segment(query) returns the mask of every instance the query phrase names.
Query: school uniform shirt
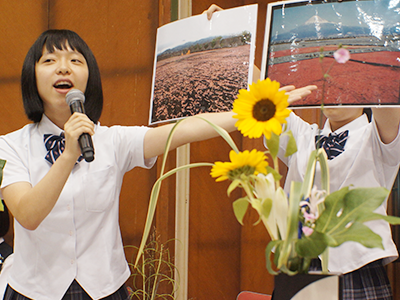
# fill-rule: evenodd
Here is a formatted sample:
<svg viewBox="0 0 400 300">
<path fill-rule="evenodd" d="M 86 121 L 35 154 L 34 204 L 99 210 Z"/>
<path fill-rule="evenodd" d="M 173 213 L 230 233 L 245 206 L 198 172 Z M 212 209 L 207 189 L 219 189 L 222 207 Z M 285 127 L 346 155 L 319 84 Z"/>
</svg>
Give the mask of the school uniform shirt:
<svg viewBox="0 0 400 300">
<path fill-rule="evenodd" d="M 61 299 L 75 278 L 78 282 L 93 299 L 99 299 L 110 295 L 123 285 L 131 274 L 125 258 L 118 220 L 119 196 L 124 174 L 135 167 L 151 168 L 156 158 L 145 160 L 143 150 L 144 135 L 149 128 L 143 127 L 102 126 L 98 123 L 95 127 L 95 133 L 92 137 L 95 150 L 95 160 L 89 163 L 83 160 L 75 165 L 53 209 L 35 230 L 27 230 L 15 220 L 14 225 L 15 234 L 14 241 L 14 262 L 9 274 L 9 285 L 20 293 L 32 299 L 49 300 Z M 44 134 L 59 134 L 63 132 L 44 115 L 40 123 L 27 125 L 18 131 L 0 137 L 0 157 L 6 160 L 3 176 L 2 188 L 17 182 L 29 182 L 34 187 L 47 173 L 52 165 L 44 159 L 47 152 L 43 142 Z"/>
<path fill-rule="evenodd" d="M 330 177 L 330 191 L 333 192 L 347 186 L 360 187 L 385 187 L 390 191 L 399 169 L 400 157 L 400 140 L 399 135 L 389 145 L 381 142 L 375 122 L 369 123 L 365 114 L 339 129 L 336 134 L 349 129 L 349 136 L 344 148 L 344 152 L 338 156 L 328 161 Z M 345 242 L 341 246 L 329 249 L 329 263 L 328 267 L 331 272 L 347 273 L 357 269 L 373 261 L 383 258 L 386 264 L 396 259 L 398 255 L 396 247 L 392 239 L 390 225 L 381 219 L 364 223 L 381 236 L 384 249 L 376 248 L 367 248 L 356 242 Z M 331 131 L 330 125 L 327 120 L 321 134 L 317 124 L 310 125 L 292 112 L 287 119 L 288 130 L 292 131 L 297 143 L 298 151 L 289 157 L 284 156 L 287 142 L 287 138 L 283 138 L 280 146 L 279 157 L 288 167 L 288 172 L 285 184 L 285 190 L 288 194 L 292 181 L 303 181 L 309 157 L 312 151 L 316 149 L 315 142 L 315 136 L 319 134 L 328 135 Z M 375 211 L 386 216 L 387 200 Z M 316 186 L 320 187 L 320 168 L 316 169 Z"/>
</svg>

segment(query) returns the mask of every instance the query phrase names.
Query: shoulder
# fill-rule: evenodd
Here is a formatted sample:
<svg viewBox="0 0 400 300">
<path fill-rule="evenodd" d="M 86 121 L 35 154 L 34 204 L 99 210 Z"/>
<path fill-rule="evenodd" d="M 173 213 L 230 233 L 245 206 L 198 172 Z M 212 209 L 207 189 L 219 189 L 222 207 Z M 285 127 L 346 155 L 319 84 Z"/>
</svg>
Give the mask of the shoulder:
<svg viewBox="0 0 400 300">
<path fill-rule="evenodd" d="M 108 127 L 109 126 L 102 126 L 98 124 L 96 126 L 94 138 L 94 143 L 97 144 L 99 143 L 102 144 L 112 143 L 114 145 L 130 145 L 128 144 L 142 145 L 146 132 L 151 128 L 144 126 L 126 126 L 116 125 Z"/>
<path fill-rule="evenodd" d="M 0 136 L 0 153 L 3 149 L 3 151 L 8 148 L 21 149 L 25 149 L 27 146 L 32 137 L 37 131 L 37 125 L 33 123 L 27 125 L 20 129 L 10 133 Z"/>
</svg>

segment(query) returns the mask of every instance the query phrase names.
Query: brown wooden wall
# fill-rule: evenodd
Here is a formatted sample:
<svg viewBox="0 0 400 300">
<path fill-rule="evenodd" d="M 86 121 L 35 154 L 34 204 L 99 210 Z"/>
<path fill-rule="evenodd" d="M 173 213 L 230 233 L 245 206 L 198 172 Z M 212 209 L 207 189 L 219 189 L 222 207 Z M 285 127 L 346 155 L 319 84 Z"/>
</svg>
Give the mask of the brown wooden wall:
<svg viewBox="0 0 400 300">
<path fill-rule="evenodd" d="M 0 26 L 2 32 L 0 42 L 0 135 L 20 128 L 28 122 L 23 110 L 19 79 L 24 58 L 30 46 L 43 31 L 51 28 L 62 29 L 70 29 L 77 32 L 88 44 L 96 56 L 101 71 L 104 95 L 104 107 L 100 122 L 104 125 L 147 125 L 148 121 L 155 39 L 157 27 L 164 14 L 165 8 L 159 9 L 159 5 L 166 3 L 169 8 L 169 1 L 150 0 L 140 1 L 120 0 L 116 1 L 106 0 L 71 0 L 67 1 L 41 0 L 7 1 L 0 0 Z M 124 243 L 128 245 L 139 245 L 147 210 L 147 206 L 151 187 L 156 177 L 156 168 L 149 170 L 137 168 L 126 174 L 121 194 L 121 211 L 120 222 Z M 6 237 L 9 242 L 12 238 L 12 232 Z"/>
<path fill-rule="evenodd" d="M 100 122 L 104 125 L 146 125 L 148 121 L 156 28 L 170 21 L 170 0 L 68 0 L 34 0 L 14 1 L 0 0 L 0 27 L 2 31 L 0 42 L 0 135 L 20 128 L 28 122 L 23 111 L 19 81 L 23 60 L 30 46 L 42 31 L 51 28 L 75 30 L 89 45 L 97 58 L 102 75 L 104 95 L 104 108 Z M 271 294 L 273 287 L 273 277 L 266 272 L 264 254 L 268 239 L 266 232 L 262 225 L 252 226 L 258 217 L 251 210 L 246 217 L 244 226 L 239 225 L 233 214 L 232 201 L 241 195 L 237 192 L 229 198 L 226 194 L 227 183 L 216 183 L 209 176 L 209 169 L 196 169 L 191 171 L 190 195 L 189 252 L 189 299 L 205 300 L 222 299 L 235 299 L 240 290 L 249 290 Z M 151 187 L 156 178 L 160 164 L 151 170 L 135 169 L 126 174 L 121 194 L 120 224 L 125 245 L 139 245 L 145 219 Z M 164 183 L 157 211 L 155 226 L 163 241 L 174 238 L 175 179 L 171 178 Z M 227 160 L 229 148 L 220 137 L 191 145 L 191 162 Z M 259 2 L 256 57 L 256 65 L 260 66 L 261 62 L 267 1 L 221 0 L 216 3 L 225 8 L 229 8 Z M 238 146 L 244 149 L 264 149 L 261 140 L 243 139 L 237 132 L 233 136 Z M 202 13 L 214 1 L 202 0 L 192 0 L 193 15 Z M 316 122 L 320 115 L 315 111 L 300 111 L 301 115 L 310 121 Z M 175 163 L 175 151 L 170 154 L 168 166 L 172 168 Z M 12 243 L 12 232 L 5 239 Z"/>
</svg>

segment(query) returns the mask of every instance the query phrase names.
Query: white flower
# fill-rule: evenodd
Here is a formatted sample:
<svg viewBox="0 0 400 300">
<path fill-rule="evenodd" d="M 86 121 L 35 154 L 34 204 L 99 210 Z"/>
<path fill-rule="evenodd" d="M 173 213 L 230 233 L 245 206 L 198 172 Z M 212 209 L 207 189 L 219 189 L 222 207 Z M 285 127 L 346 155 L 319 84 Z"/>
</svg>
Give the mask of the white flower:
<svg viewBox="0 0 400 300">
<path fill-rule="evenodd" d="M 252 206 L 259 212 L 260 216 L 270 235 L 272 240 L 276 240 L 279 238 L 283 240 L 286 238 L 288 209 L 288 200 L 285 193 L 281 187 L 275 188 L 275 182 L 272 174 L 265 175 L 263 174 L 257 174 L 255 185 L 255 197 L 261 202 L 256 207 Z M 272 202 L 269 212 L 260 208 L 265 206 L 265 202 Z"/>
<path fill-rule="evenodd" d="M 300 203 L 300 207 L 307 206 L 310 208 L 309 214 L 314 215 L 316 220 L 319 216 L 320 212 L 319 206 L 324 202 L 325 198 L 327 195 L 325 190 L 317 190 L 317 186 L 314 186 L 311 191 L 310 198 L 309 196 L 309 201 L 301 201 Z"/>
</svg>

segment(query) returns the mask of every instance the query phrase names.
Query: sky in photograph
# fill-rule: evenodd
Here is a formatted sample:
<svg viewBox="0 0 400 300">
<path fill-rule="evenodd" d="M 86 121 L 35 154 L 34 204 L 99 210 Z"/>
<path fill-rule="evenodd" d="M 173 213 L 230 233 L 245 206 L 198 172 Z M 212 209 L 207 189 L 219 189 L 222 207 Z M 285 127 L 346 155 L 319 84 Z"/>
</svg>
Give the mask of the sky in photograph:
<svg viewBox="0 0 400 300">
<path fill-rule="evenodd" d="M 184 44 L 187 42 L 200 40 L 205 37 L 239 34 L 244 31 L 248 31 L 252 33 L 252 36 L 255 36 L 257 17 L 257 5 L 247 5 L 214 13 L 210 22 L 207 18 L 206 14 L 197 15 L 170 23 L 159 28 L 157 32 L 157 46 L 156 53 L 157 55 L 168 49 Z"/>
<path fill-rule="evenodd" d="M 280 4 L 275 6 L 273 18 L 273 22 L 272 33 L 277 34 L 289 31 L 295 27 L 303 25 L 311 18 L 316 15 L 329 22 L 335 23 L 348 26 L 361 26 L 368 27 L 372 30 L 379 27 L 385 27 L 390 28 L 396 26 L 400 35 L 400 0 L 365 0 L 361 1 L 346 1 L 330 3 L 314 4 L 308 4 L 311 2 L 300 2 L 306 5 L 294 6 L 285 2 L 279 2 Z"/>
</svg>

